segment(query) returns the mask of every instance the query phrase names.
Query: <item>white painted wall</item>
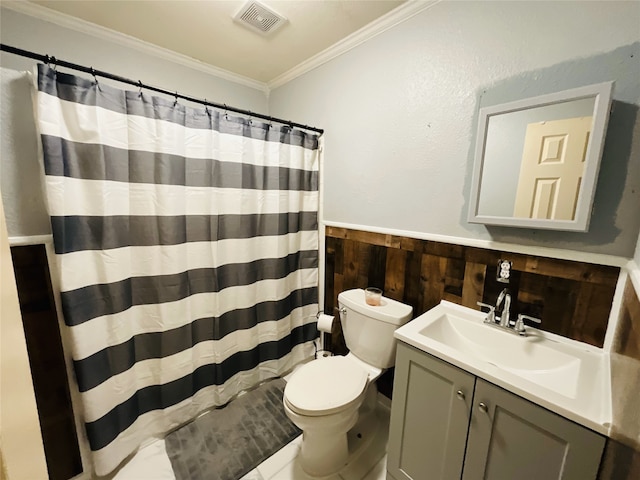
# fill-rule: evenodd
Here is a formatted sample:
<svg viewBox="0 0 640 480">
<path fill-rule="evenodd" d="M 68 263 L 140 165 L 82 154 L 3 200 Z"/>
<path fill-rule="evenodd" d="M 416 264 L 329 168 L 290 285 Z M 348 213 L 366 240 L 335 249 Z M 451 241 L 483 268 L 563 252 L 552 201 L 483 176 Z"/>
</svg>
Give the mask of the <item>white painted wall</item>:
<svg viewBox="0 0 640 480">
<path fill-rule="evenodd" d="M 270 114 L 325 128 L 324 220 L 375 229 L 388 229 L 424 235 L 444 235 L 454 240 L 477 239 L 633 257 L 640 227 L 640 139 L 638 113 L 640 102 L 640 55 L 639 2 L 475 2 L 449 1 L 440 3 L 270 93 Z M 613 136 L 607 145 L 597 188 L 591 230 L 587 233 L 569 233 L 474 225 L 466 222 L 477 113 L 480 107 L 615 79 L 614 110 L 609 126 Z"/>
</svg>

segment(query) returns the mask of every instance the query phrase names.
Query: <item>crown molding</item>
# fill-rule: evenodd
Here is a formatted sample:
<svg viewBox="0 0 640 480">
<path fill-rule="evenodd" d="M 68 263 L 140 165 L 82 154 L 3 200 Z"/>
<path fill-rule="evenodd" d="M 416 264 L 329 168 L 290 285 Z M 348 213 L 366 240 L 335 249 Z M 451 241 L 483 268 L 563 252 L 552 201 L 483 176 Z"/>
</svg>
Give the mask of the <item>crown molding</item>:
<svg viewBox="0 0 640 480">
<path fill-rule="evenodd" d="M 343 54 L 372 38 L 397 25 L 440 2 L 442 0 L 410 0 L 345 38 L 277 77 L 267 83 L 269 90 L 277 88 Z"/>
<path fill-rule="evenodd" d="M 268 96 L 271 90 L 277 88 L 341 55 L 383 32 L 403 22 L 443 0 L 410 0 L 354 33 L 270 81 L 265 83 L 205 63 L 190 57 L 93 23 L 23 0 L 2 0 L 2 7 L 55 24 L 59 26 L 95 37 L 211 75 L 261 91 Z"/>
<path fill-rule="evenodd" d="M 269 89 L 267 84 L 205 63 L 190 57 L 113 30 L 27 1 L 3 0 L 1 6 L 8 9 L 52 23 L 62 27 L 99 38 L 165 60 L 226 80 L 268 93 Z"/>
</svg>

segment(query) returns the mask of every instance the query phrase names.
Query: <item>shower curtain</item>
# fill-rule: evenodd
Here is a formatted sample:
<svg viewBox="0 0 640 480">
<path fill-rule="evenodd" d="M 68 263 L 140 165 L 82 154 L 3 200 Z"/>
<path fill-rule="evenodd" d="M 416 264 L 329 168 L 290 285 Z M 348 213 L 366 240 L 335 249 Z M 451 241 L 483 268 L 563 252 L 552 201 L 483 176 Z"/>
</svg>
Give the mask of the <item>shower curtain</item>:
<svg viewBox="0 0 640 480">
<path fill-rule="evenodd" d="M 72 356 L 84 410 L 82 414 L 97 476 L 107 474 L 144 442 L 181 425 L 208 408 L 224 404 L 242 390 L 280 374 L 314 353 L 312 341 L 317 335 L 314 315 L 318 310 L 318 136 L 286 126 L 275 126 L 205 108 L 191 108 L 137 91 L 125 91 L 39 65 L 38 69 L 37 120 L 43 151 L 46 190 L 60 280 L 63 313 L 72 341 Z"/>
</svg>

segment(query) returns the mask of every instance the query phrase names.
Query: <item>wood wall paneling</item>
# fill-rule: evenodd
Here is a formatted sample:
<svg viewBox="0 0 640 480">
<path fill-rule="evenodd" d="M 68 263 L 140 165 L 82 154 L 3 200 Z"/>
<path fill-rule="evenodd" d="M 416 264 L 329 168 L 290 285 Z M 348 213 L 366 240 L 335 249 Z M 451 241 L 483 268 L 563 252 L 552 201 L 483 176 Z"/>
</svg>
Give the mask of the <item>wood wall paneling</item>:
<svg viewBox="0 0 640 480">
<path fill-rule="evenodd" d="M 12 247 L 11 251 L 29 359 L 49 476 L 50 480 L 66 480 L 83 472 L 79 448 L 59 327 L 50 278 L 46 252 L 43 244 L 42 245 Z"/>
<path fill-rule="evenodd" d="M 640 299 L 633 286 L 632 282 L 628 279 L 624 288 L 622 307 L 614 349 L 618 353 L 636 360 L 640 361 Z"/>
<path fill-rule="evenodd" d="M 477 301 L 494 304 L 501 289 L 508 287 L 512 296 L 512 319 L 520 312 L 542 319 L 541 329 L 597 346 L 602 347 L 614 292 L 620 268 L 506 252 L 333 227 L 326 227 L 326 246 L 325 311 L 332 314 L 337 302 L 337 295 L 344 290 L 374 286 L 382 288 L 386 296 L 413 306 L 415 317 L 446 300 L 477 309 Z M 509 285 L 496 281 L 498 259 L 508 259 L 514 264 Z M 332 344 L 339 347 L 336 353 L 345 353 L 344 340 L 332 335 Z"/>
<path fill-rule="evenodd" d="M 623 291 L 621 308 L 611 355 L 612 421 L 611 437 L 606 444 L 598 480 L 640 480 L 640 415 L 638 409 L 638 398 L 640 394 L 640 298 L 629 278 Z"/>
<path fill-rule="evenodd" d="M 384 291 L 386 296 L 395 300 L 402 301 L 405 288 L 405 274 L 407 251 L 396 248 L 387 249 L 385 271 L 386 275 L 385 275 L 383 291 Z"/>
<path fill-rule="evenodd" d="M 465 266 L 463 282 L 462 298 L 461 305 L 471 308 L 477 308 L 477 302 L 481 302 L 483 297 L 484 285 L 487 268 L 487 266 L 483 264 L 471 262 L 466 262 Z"/>
</svg>

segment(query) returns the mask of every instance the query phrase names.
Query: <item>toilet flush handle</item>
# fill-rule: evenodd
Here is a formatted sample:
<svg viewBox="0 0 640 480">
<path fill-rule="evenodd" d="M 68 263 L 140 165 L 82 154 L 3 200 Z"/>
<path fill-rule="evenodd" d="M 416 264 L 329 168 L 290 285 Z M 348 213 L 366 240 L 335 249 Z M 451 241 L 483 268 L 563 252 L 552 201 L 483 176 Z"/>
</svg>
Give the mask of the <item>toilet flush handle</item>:
<svg viewBox="0 0 640 480">
<path fill-rule="evenodd" d="M 341 314 L 342 314 L 346 315 L 347 311 L 348 310 L 344 307 L 340 308 L 339 307 L 335 307 L 333 308 Z"/>
</svg>

